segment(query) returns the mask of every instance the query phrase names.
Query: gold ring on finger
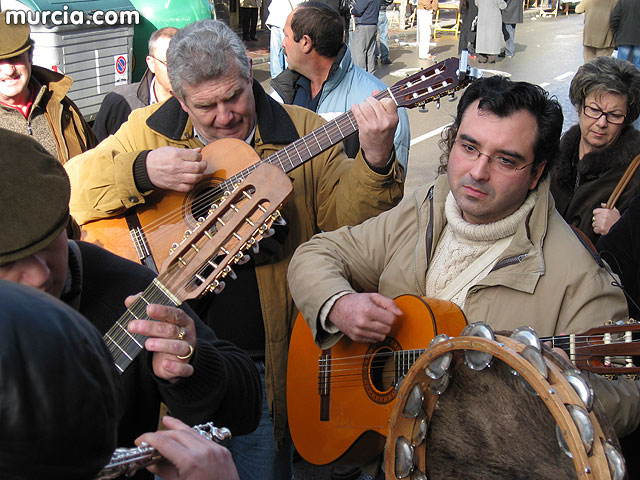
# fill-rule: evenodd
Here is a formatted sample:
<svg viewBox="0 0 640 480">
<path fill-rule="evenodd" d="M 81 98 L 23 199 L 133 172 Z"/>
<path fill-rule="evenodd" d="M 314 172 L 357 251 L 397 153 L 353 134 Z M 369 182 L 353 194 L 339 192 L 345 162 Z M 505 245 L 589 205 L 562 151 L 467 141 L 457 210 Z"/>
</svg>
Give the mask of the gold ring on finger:
<svg viewBox="0 0 640 480">
<path fill-rule="evenodd" d="M 194 352 L 194 348 L 191 344 L 188 345 L 190 350 L 188 354 L 184 356 L 176 355 L 177 358 L 181 360 L 186 360 L 190 359 Z"/>
</svg>

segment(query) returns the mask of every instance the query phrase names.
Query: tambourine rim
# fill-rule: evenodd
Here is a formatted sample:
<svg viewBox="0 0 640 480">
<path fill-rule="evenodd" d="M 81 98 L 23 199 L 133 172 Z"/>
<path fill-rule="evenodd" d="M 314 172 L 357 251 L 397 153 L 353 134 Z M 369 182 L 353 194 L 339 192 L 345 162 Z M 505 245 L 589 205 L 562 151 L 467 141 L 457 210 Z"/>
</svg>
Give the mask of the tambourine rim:
<svg viewBox="0 0 640 480">
<path fill-rule="evenodd" d="M 594 440 L 592 452 L 588 455 L 583 447 L 579 432 L 565 404 L 572 404 L 587 408 L 566 378 L 558 365 L 551 361 L 548 355 L 543 357 L 549 372 L 547 380 L 520 354 L 525 347 L 522 343 L 502 335 L 495 335 L 495 340 L 472 336 L 453 337 L 429 347 L 414 364 L 398 389 L 396 400 L 390 419 L 386 445 L 385 471 L 387 480 L 396 479 L 395 470 L 395 443 L 398 436 L 395 425 L 403 422 L 402 412 L 406 400 L 418 377 L 423 375 L 429 381 L 428 377 L 422 373 L 431 360 L 450 352 L 473 350 L 491 354 L 516 370 L 536 391 L 562 430 L 573 457 L 574 465 L 578 478 L 611 479 L 602 442 L 607 439 L 594 412 L 590 410 L 589 414 L 594 430 Z M 438 397 L 433 395 L 423 388 L 427 405 L 427 420 L 429 423 Z M 424 458 L 420 455 L 419 462 L 424 462 Z M 552 391 L 547 386 L 554 387 Z M 424 469 L 425 465 L 418 465 Z"/>
</svg>

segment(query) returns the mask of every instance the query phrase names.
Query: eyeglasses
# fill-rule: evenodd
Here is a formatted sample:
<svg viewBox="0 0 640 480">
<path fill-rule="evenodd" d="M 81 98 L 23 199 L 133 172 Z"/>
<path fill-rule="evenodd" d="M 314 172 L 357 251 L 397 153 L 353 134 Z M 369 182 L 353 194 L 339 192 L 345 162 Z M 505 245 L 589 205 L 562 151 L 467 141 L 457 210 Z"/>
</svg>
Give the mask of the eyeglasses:
<svg viewBox="0 0 640 480">
<path fill-rule="evenodd" d="M 487 157 L 490 168 L 495 171 L 505 174 L 512 174 L 517 171 L 521 170 L 533 164 L 534 161 L 518 168 L 516 160 L 504 155 L 489 155 L 480 151 L 474 146 L 468 143 L 458 140 L 454 140 L 454 143 L 459 146 L 459 153 L 461 157 L 468 161 L 476 161 L 483 155 Z"/>
<path fill-rule="evenodd" d="M 166 68 L 167 66 L 167 64 L 166 60 L 162 60 L 152 55 L 148 55 L 151 57 L 163 64 Z"/>
<path fill-rule="evenodd" d="M 613 124 L 623 124 L 626 118 L 626 115 L 618 114 L 609 112 L 605 112 L 600 109 L 585 105 L 583 107 L 583 111 L 586 116 L 590 118 L 598 120 L 604 115 L 607 122 Z"/>
</svg>

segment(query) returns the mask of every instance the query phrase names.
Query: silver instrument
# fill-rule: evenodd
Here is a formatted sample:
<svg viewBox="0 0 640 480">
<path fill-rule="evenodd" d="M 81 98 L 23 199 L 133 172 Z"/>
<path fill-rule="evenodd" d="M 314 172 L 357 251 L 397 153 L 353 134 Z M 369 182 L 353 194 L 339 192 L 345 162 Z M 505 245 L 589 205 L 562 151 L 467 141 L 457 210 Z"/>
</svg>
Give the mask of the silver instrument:
<svg viewBox="0 0 640 480">
<path fill-rule="evenodd" d="M 96 480 L 112 479 L 122 475 L 129 477 L 133 475 L 140 469 L 161 462 L 163 458 L 156 449 L 148 445 L 141 445 L 141 446 L 130 448 L 117 448 L 114 452 L 108 464 L 96 475 Z M 231 438 L 231 433 L 229 429 L 215 427 L 212 422 L 194 426 L 193 429 L 199 434 L 209 440 L 219 443 Z"/>
</svg>

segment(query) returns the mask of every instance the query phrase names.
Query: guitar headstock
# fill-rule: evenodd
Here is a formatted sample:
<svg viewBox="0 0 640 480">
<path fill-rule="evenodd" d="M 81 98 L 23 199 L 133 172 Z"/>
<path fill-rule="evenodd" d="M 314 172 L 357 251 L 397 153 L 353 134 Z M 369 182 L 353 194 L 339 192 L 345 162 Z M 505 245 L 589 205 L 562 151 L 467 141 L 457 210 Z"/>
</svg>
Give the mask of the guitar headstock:
<svg viewBox="0 0 640 480">
<path fill-rule="evenodd" d="M 228 275 L 232 275 L 232 266 L 242 261 L 245 256 L 245 252 L 265 236 L 272 224 L 280 218 L 279 208 L 289 199 L 293 192 L 293 185 L 288 176 L 278 167 L 263 163 L 242 181 L 234 186 L 233 190 L 225 193 L 223 199 L 209 211 L 207 217 L 192 231 L 186 233 L 184 239 L 172 252 L 162 265 L 158 280 L 181 301 L 196 298 L 209 291 L 214 291 L 221 286 L 222 279 Z"/>
<path fill-rule="evenodd" d="M 465 70 L 461 70 L 461 64 L 458 58 L 451 57 L 406 78 L 389 88 L 398 106 L 410 108 L 436 100 L 466 86 L 474 77 Z"/>
</svg>

